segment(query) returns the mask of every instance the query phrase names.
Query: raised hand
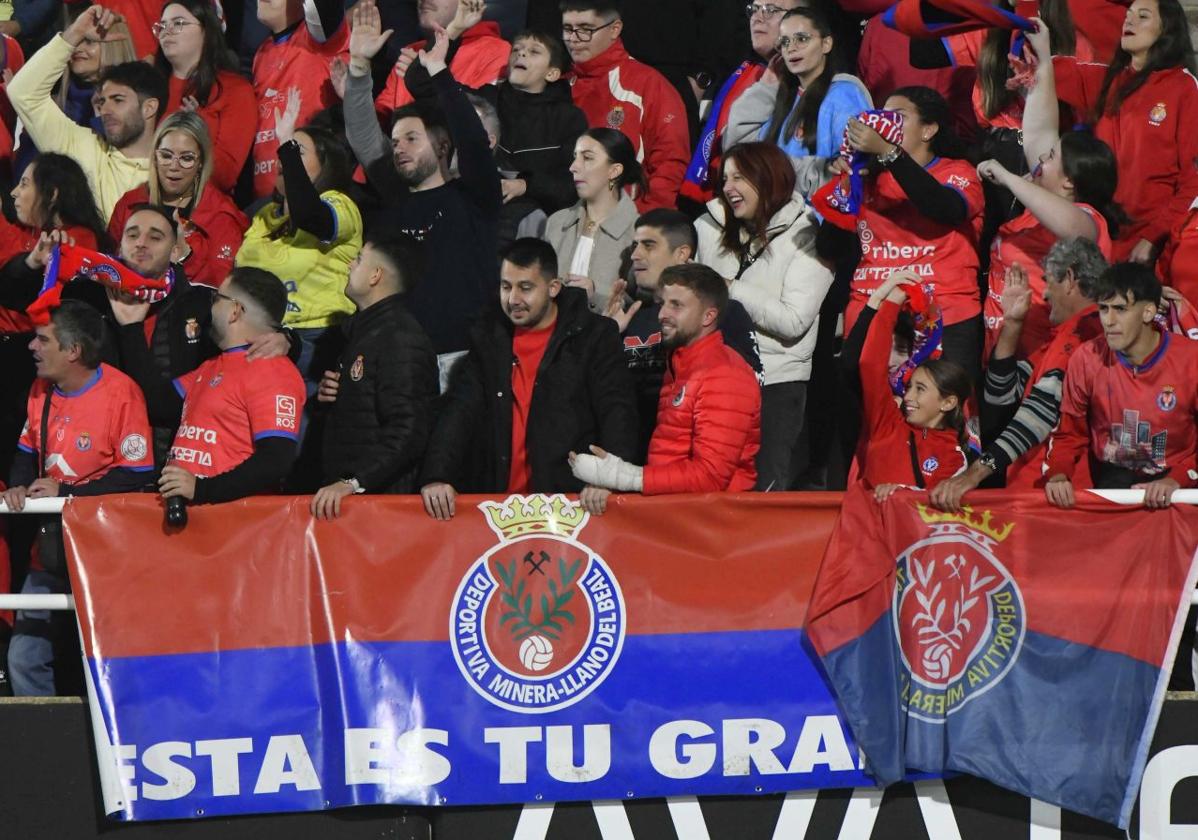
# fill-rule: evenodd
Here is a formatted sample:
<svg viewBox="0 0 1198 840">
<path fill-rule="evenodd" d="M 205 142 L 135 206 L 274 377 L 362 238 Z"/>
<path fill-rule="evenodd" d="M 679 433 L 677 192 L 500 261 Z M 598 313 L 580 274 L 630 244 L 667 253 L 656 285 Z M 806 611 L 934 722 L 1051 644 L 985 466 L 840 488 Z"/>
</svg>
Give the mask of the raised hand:
<svg viewBox="0 0 1198 840">
<path fill-rule="evenodd" d="M 436 26 L 433 35 L 433 44 L 425 51 L 421 51 L 418 55 L 419 60 L 428 72 L 430 76 L 434 76 L 446 68 L 446 61 L 450 39 L 446 30 L 440 26 Z"/>
<path fill-rule="evenodd" d="M 276 125 L 276 136 L 280 145 L 292 141 L 300 111 L 302 98 L 298 88 L 293 87 L 289 89 L 285 108 L 282 114 L 275 108 L 274 113 Z"/>
<path fill-rule="evenodd" d="M 392 30 L 382 31 L 381 17 L 374 0 L 362 0 L 353 10 L 350 23 L 351 26 L 349 48 L 351 58 L 368 64 L 381 49 L 392 34 Z"/>
<path fill-rule="evenodd" d="M 485 9 L 485 0 L 460 0 L 454 17 L 447 28 L 447 32 L 450 40 L 456 40 L 466 31 L 477 24 L 482 20 Z"/>
<path fill-rule="evenodd" d="M 1005 321 L 1016 322 L 1022 322 L 1026 317 L 1030 308 L 1032 294 L 1026 271 L 1020 263 L 1014 263 L 1004 271 L 1004 287 L 1000 300 L 1002 310 Z"/>
<path fill-rule="evenodd" d="M 62 33 L 62 37 L 73 47 L 85 40 L 103 41 L 108 30 L 112 25 L 121 20 L 121 16 L 110 10 L 98 5 L 93 5 L 87 9 Z"/>
</svg>

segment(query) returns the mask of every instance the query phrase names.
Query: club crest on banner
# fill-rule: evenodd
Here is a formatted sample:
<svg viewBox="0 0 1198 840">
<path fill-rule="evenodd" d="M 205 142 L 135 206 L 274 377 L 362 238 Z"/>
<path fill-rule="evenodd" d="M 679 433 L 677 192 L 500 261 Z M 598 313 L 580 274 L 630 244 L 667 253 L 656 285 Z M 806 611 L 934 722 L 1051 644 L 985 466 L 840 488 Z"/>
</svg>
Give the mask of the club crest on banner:
<svg viewBox="0 0 1198 840">
<path fill-rule="evenodd" d="M 901 656 L 900 692 L 902 704 L 910 716 L 937 724 L 1001 681 L 1019 656 L 1025 633 L 1026 619 L 1022 593 L 995 553 L 1016 525 L 992 523 L 991 511 L 977 517 L 967 505 L 960 514 L 946 513 L 918 504 L 919 517 L 930 526 L 928 533 L 898 555 L 892 617 Z"/>
<path fill-rule="evenodd" d="M 504 502 L 486 501 L 478 506 L 500 542 L 473 563 L 463 577 L 454 598 L 450 622 L 451 646 L 460 672 L 475 691 L 495 705 L 512 711 L 535 714 L 566 708 L 585 698 L 608 677 L 620 656 L 626 631 L 626 612 L 620 587 L 606 561 L 576 539 L 590 517 L 580 506 L 561 495 L 511 495 Z"/>
</svg>

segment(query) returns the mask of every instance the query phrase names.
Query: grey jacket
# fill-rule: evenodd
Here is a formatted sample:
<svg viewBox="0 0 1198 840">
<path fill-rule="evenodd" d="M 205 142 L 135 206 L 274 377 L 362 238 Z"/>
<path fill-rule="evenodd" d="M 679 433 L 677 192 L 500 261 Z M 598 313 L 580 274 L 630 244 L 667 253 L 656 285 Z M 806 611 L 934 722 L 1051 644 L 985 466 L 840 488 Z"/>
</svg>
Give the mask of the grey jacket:
<svg viewBox="0 0 1198 840">
<path fill-rule="evenodd" d="M 629 267 L 635 222 L 639 215 L 635 203 L 625 194 L 621 194 L 620 201 L 613 213 L 600 224 L 595 231 L 588 275 L 594 284 L 595 292 L 591 305 L 592 310 L 602 312 L 606 306 L 615 280 L 626 277 Z M 544 239 L 552 245 L 558 257 L 560 275 L 564 278 L 568 275 L 578 241 L 581 236 L 583 205 L 581 201 L 574 205 L 559 211 L 550 216 L 546 224 Z"/>
</svg>

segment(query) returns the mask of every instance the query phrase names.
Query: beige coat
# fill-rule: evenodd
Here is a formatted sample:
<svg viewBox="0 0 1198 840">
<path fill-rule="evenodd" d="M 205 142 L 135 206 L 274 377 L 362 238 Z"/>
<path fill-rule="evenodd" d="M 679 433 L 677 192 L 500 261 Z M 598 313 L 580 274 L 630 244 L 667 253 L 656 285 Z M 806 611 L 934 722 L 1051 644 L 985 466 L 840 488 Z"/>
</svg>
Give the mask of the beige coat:
<svg viewBox="0 0 1198 840">
<path fill-rule="evenodd" d="M 598 226 L 593 235 L 594 243 L 589 264 L 588 276 L 596 287 L 590 308 L 601 312 L 605 308 L 615 280 L 628 276 L 635 223 L 639 215 L 635 204 L 626 194 L 622 194 L 619 203 L 614 211 Z M 547 221 L 543 238 L 551 244 L 557 254 L 559 274 L 564 280 L 569 273 L 575 250 L 581 235 L 583 205 L 582 201 L 555 213 Z"/>
</svg>

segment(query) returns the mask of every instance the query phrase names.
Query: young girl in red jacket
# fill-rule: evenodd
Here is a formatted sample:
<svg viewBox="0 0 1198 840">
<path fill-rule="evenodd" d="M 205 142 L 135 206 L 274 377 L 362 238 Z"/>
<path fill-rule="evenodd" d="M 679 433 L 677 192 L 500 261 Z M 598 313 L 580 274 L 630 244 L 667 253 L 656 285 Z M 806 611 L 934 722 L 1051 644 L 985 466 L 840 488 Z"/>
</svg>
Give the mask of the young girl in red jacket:
<svg viewBox="0 0 1198 840">
<path fill-rule="evenodd" d="M 920 283 L 918 276 L 911 272 L 895 272 L 874 291 L 865 307 L 874 311 L 859 361 L 864 413 L 858 459 L 861 477 L 880 502 L 902 486 L 930 489 L 968 466 L 964 450 L 964 406 L 972 389 L 968 374 L 962 366 L 944 359 L 928 360 L 914 369 L 900 402 L 894 397 L 890 385 L 890 361 L 896 322 L 908 295 L 904 287 Z"/>
</svg>

